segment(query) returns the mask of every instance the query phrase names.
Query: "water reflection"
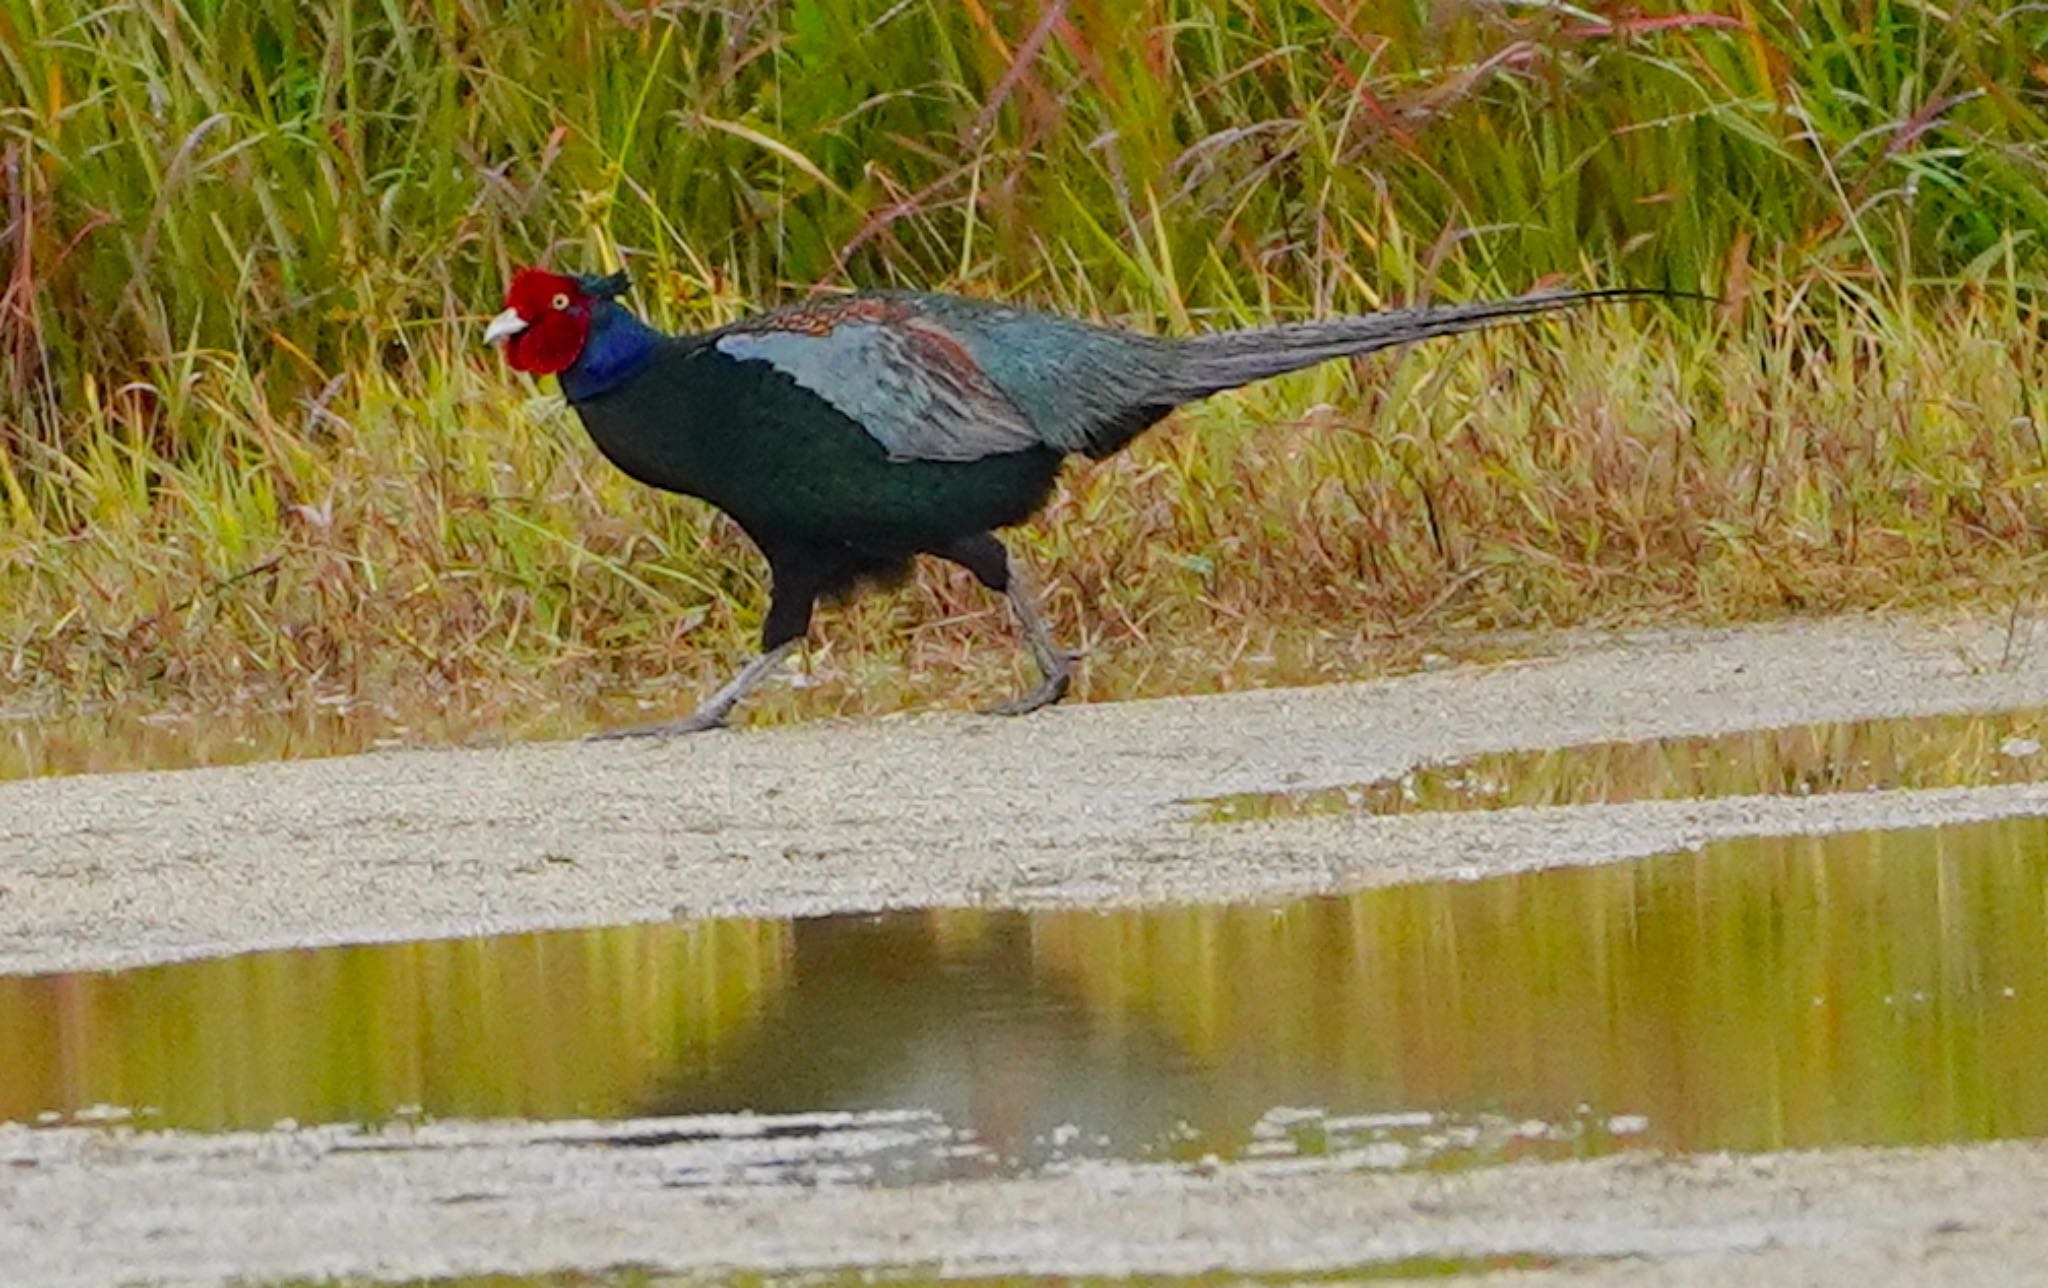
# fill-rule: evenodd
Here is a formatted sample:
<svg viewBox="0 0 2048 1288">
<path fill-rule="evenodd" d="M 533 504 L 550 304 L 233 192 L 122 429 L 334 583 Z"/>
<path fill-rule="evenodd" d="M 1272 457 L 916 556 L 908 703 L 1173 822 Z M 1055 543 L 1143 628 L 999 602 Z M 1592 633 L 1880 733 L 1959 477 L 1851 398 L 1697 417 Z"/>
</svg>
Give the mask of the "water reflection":
<svg viewBox="0 0 2048 1288">
<path fill-rule="evenodd" d="M 0 781 L 32 777 L 231 765 L 343 755 L 402 746 L 445 746 L 478 740 L 499 743 L 574 736 L 607 719 L 631 719 L 638 709 L 620 701 L 573 706 L 537 701 L 525 706 L 452 700 L 403 712 L 372 702 L 315 701 L 282 708 L 192 712 L 136 711 L 125 705 L 50 719 L 0 713 Z"/>
<path fill-rule="evenodd" d="M 0 978 L 0 1120 L 24 1120 L 46 1111 L 105 1118 L 115 1109 L 173 1126 L 212 1129 L 267 1126 L 277 1121 L 370 1121 L 422 1113 L 440 1117 L 612 1117 L 627 1114 L 661 1075 L 716 1067 L 720 1047 L 783 985 L 790 923 L 738 920 L 260 954 L 112 973 Z"/>
<path fill-rule="evenodd" d="M 1391 889 L 1279 905 L 1032 914 L 956 911 L 791 922 L 734 920 L 245 957 L 111 974 L 0 979 L 0 1119 L 150 1109 L 150 1121 L 205 1129 L 422 1113 L 435 1116 L 614 1116 L 727 1110 L 929 1109 L 970 1134 L 996 1163 L 1089 1152 L 1185 1157 L 1401 1146 L 1390 1162 L 1597 1151 L 1625 1144 L 1684 1150 L 1939 1141 L 2048 1133 L 2048 953 L 2048 820 L 2019 820 L 1956 829 L 1742 842 L 1640 863 Z"/>
<path fill-rule="evenodd" d="M 1629 742 L 1596 743 L 1524 752 L 1494 753 L 1420 768 L 1394 779 L 1300 791 L 1251 792 L 1190 801 L 1204 821 L 1227 822 L 1353 812 L 1380 814 L 1754 795 L 1809 795 L 1838 792 L 1992 785 L 2048 779 L 2048 712 L 2028 711 L 1875 719 Z"/>
</svg>

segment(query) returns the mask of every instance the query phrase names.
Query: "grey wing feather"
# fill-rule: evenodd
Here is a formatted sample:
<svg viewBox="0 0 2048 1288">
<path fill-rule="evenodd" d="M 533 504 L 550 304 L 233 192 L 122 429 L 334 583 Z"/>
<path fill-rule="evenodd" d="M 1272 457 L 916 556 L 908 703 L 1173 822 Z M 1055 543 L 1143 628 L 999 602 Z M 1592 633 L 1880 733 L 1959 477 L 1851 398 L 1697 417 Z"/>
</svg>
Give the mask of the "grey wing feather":
<svg viewBox="0 0 2048 1288">
<path fill-rule="evenodd" d="M 1044 445 L 1035 427 L 947 332 L 926 320 L 914 318 L 840 322 L 823 331 L 770 329 L 729 331 L 715 342 L 718 350 L 738 360 L 765 361 L 860 425 L 894 460 L 971 461 Z"/>
<path fill-rule="evenodd" d="M 991 380 L 1024 412 L 1045 444 L 1059 451 L 1103 455 L 1164 415 L 1178 402 L 1161 391 L 1178 366 L 1171 342 L 1054 315 L 1027 312 L 956 297 L 940 297 L 925 301 Z"/>
</svg>

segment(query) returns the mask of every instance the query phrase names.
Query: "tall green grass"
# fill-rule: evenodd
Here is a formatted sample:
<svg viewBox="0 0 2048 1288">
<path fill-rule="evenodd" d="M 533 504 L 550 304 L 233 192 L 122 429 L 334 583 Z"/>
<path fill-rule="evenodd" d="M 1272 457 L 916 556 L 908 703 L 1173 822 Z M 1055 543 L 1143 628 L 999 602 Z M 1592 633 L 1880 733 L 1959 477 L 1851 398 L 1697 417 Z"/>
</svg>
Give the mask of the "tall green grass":
<svg viewBox="0 0 2048 1288">
<path fill-rule="evenodd" d="M 1167 626 L 1237 641 L 1187 664 L 1152 655 L 1118 692 L 1200 683 L 1249 651 L 1254 622 L 1539 624 L 1649 611 L 1711 616 L 1910 599 L 1949 584 L 2025 580 L 2041 529 L 2027 475 L 2040 469 L 2042 228 L 2048 227 L 2048 10 L 1899 0 L 1702 0 L 1694 6 L 1329 0 L 811 0 L 293 3 L 288 0 L 0 0 L 0 682 L 74 696 L 132 691 L 343 688 L 649 676 L 723 665 L 751 625 L 760 571 L 721 523 L 611 479 L 544 394 L 507 377 L 473 342 L 515 263 L 632 267 L 640 306 L 669 326 L 700 325 L 816 286 L 939 285 L 1169 329 L 1522 289 L 1548 277 L 1713 289 L 1729 306 L 1458 345 L 1368 371 L 1393 387 L 1368 395 L 1327 371 L 1233 403 L 1074 483 L 1036 544 L 1058 562 L 1065 605 L 1133 649 Z M 1001 627 L 961 586 L 930 580 L 942 617 L 910 646 Z M 855 654 L 894 661 L 900 605 L 856 614 Z M 1253 429 L 1298 416 L 1306 400 L 1334 404 L 1316 433 Z"/>
</svg>

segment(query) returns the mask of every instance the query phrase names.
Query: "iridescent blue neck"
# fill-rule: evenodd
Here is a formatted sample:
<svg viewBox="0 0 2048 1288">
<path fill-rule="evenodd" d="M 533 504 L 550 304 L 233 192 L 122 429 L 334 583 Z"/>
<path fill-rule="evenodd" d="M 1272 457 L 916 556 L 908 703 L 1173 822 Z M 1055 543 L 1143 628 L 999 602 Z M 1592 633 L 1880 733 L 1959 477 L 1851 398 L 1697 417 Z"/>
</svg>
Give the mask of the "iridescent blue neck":
<svg viewBox="0 0 2048 1288">
<path fill-rule="evenodd" d="M 576 362 L 559 374 L 563 394 L 572 402 L 589 399 L 607 391 L 638 372 L 650 360 L 667 338 L 616 303 L 605 301 L 596 307 L 587 341 Z"/>
</svg>

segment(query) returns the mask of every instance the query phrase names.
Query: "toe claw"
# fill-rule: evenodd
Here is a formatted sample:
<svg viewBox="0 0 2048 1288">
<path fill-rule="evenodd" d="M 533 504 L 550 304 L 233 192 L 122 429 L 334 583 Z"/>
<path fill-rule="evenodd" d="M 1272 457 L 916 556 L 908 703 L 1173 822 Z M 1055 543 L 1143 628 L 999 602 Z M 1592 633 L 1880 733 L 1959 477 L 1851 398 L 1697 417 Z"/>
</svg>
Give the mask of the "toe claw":
<svg viewBox="0 0 2048 1288">
<path fill-rule="evenodd" d="M 1058 702 L 1066 696 L 1070 686 L 1070 676 L 1064 673 L 1049 677 L 1037 688 L 1014 699 L 983 709 L 981 714 L 992 716 L 1019 716 L 1031 713 Z"/>
<path fill-rule="evenodd" d="M 586 741 L 598 742 L 661 738 L 703 732 L 724 727 L 726 721 L 722 715 L 710 715 L 700 712 L 679 720 L 600 731 L 587 737 Z"/>
</svg>

